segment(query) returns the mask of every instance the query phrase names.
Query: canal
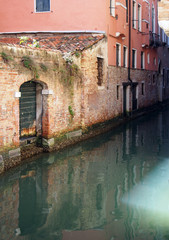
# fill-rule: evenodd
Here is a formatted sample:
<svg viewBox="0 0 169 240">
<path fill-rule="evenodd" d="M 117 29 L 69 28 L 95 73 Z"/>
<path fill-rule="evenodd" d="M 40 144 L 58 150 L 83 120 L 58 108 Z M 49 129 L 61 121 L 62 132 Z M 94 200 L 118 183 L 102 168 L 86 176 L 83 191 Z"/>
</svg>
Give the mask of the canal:
<svg viewBox="0 0 169 240">
<path fill-rule="evenodd" d="M 169 108 L 159 112 L 155 112 L 135 120 L 112 131 L 56 153 L 44 154 L 33 158 L 33 161 L 20 166 L 6 173 L 0 177 L 0 240 L 61 240 L 164 240 L 169 239 Z"/>
</svg>

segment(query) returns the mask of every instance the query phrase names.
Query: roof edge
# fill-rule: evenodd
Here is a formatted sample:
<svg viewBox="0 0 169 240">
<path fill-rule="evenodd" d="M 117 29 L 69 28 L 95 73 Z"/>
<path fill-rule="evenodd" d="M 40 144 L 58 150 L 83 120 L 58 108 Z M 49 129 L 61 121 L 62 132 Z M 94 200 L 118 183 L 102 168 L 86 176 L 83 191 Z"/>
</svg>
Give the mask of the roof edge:
<svg viewBox="0 0 169 240">
<path fill-rule="evenodd" d="M 87 30 L 80 30 L 76 31 L 26 31 L 10 32 L 0 32 L 0 35 L 11 35 L 15 34 L 13 35 L 17 34 L 15 35 L 20 34 L 79 34 L 77 33 L 82 34 L 93 34 L 91 33 L 98 34 L 106 34 L 106 32 L 105 31 L 101 31 Z"/>
</svg>

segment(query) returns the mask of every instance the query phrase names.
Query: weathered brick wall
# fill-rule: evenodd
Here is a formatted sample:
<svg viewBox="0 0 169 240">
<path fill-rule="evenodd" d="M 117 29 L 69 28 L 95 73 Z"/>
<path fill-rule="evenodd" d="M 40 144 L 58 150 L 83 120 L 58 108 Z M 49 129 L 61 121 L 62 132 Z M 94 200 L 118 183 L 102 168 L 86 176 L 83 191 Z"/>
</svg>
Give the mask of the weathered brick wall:
<svg viewBox="0 0 169 240">
<path fill-rule="evenodd" d="M 20 86 L 25 82 L 32 80 L 42 85 L 43 89 L 52 90 L 52 94 L 43 95 L 44 112 L 43 113 L 43 134 L 47 137 L 57 134 L 57 133 L 75 128 L 81 124 L 81 83 L 80 85 L 81 77 L 77 76 L 74 79 L 72 84 L 67 83 L 63 76 L 66 71 L 63 65 L 64 63 L 59 53 L 49 53 L 42 51 L 31 50 L 19 48 L 1 47 L 1 52 L 5 52 L 7 56 L 10 56 L 14 59 L 5 64 L 1 57 L 1 66 L 0 73 L 1 77 L 0 86 L 1 101 L 0 102 L 0 119 L 1 123 L 0 132 L 0 146 L 10 147 L 13 146 L 19 146 L 19 99 L 14 95 L 20 91 Z M 33 72 L 22 66 L 21 60 L 23 56 L 28 56 L 32 58 L 36 66 L 41 63 L 45 63 L 48 69 L 46 73 L 39 69 L 39 80 L 34 80 Z M 74 119 L 72 121 L 68 108 L 70 105 L 75 113 Z"/>
<path fill-rule="evenodd" d="M 13 57 L 13 60 L 8 59 L 4 63 L 4 59 L 0 59 L 0 114 L 0 152 L 3 152 L 7 148 L 12 149 L 20 146 L 19 123 L 19 99 L 17 95 L 20 90 L 20 86 L 26 82 L 32 80 L 41 85 L 42 89 L 43 114 L 42 117 L 42 136 L 46 139 L 60 136 L 70 131 L 83 128 L 112 119 L 117 116 L 123 114 L 123 83 L 128 82 L 127 77 L 127 68 L 111 66 L 108 66 L 107 57 L 107 40 L 103 39 L 95 45 L 83 51 L 77 56 L 72 57 L 73 63 L 66 63 L 60 52 L 49 52 L 39 49 L 29 49 L 20 47 L 0 46 L 0 53 L 5 52 L 7 56 Z M 138 101 L 138 108 L 147 107 L 159 101 L 158 91 L 159 87 L 158 82 L 158 77 L 156 72 L 136 69 L 131 71 L 131 80 L 138 83 L 136 96 Z M 39 77 L 35 79 L 35 72 L 24 67 L 22 60 L 23 56 L 29 56 L 33 61 L 34 67 L 36 67 Z M 99 86 L 98 81 L 98 58 L 103 60 L 102 70 L 103 74 L 102 78 L 102 82 Z M 131 111 L 132 96 L 129 85 L 127 88 L 127 111 Z M 48 68 L 45 73 L 41 67 L 43 63 Z M 16 152 L 10 154 L 15 156 Z M 144 84 L 144 94 L 142 89 Z"/>
<path fill-rule="evenodd" d="M 138 104 L 138 108 L 141 108 L 150 106 L 155 103 L 158 102 L 158 89 L 157 72 L 153 71 L 141 70 L 135 69 L 131 70 L 131 79 L 134 83 L 138 83 L 136 93 L 137 100 Z M 119 68 L 111 66 L 109 69 L 110 84 L 112 89 L 112 96 L 113 102 L 112 109 L 117 112 L 118 110 L 118 114 L 122 112 L 123 91 L 123 83 L 127 82 L 128 80 L 127 79 L 128 73 L 126 68 Z M 131 112 L 131 100 L 132 102 L 131 90 L 130 85 L 129 88 L 129 109 Z M 117 101 L 117 97 L 115 100 L 116 92 L 116 87 L 118 84 L 120 88 L 119 98 Z M 144 94 L 142 94 L 141 84 L 144 83 Z M 155 79 L 153 83 L 153 81 L 153 74 Z"/>
</svg>

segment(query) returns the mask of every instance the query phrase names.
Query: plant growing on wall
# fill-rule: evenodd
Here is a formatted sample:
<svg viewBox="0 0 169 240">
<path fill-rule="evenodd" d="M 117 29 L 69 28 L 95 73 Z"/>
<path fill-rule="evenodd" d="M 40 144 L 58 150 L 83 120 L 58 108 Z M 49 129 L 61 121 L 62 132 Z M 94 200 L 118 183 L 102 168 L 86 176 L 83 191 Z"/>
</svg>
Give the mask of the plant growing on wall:
<svg viewBox="0 0 169 240">
<path fill-rule="evenodd" d="M 20 36 L 20 42 L 19 43 L 20 45 L 24 45 L 28 43 L 28 40 L 33 42 L 31 43 L 33 44 L 28 44 L 29 47 L 38 48 L 40 47 L 39 43 L 40 42 L 35 39 L 28 39 L 30 38 L 26 36 L 22 36 L 21 38 Z"/>
<path fill-rule="evenodd" d="M 34 75 L 35 80 L 36 79 L 40 78 L 39 77 L 38 71 L 32 60 L 29 56 L 23 56 L 21 61 L 22 61 L 24 67 L 32 71 Z"/>
<path fill-rule="evenodd" d="M 74 53 L 77 58 L 79 58 L 81 56 L 81 52 L 77 51 L 74 52 L 76 53 Z"/>
<path fill-rule="evenodd" d="M 45 72 L 47 72 L 47 66 L 45 64 L 41 63 L 40 65 L 41 69 Z"/>
<path fill-rule="evenodd" d="M 74 117 L 74 112 L 71 105 L 68 106 L 69 113 L 71 117 L 70 121 L 71 123 Z"/>
<path fill-rule="evenodd" d="M 23 36 L 19 38 L 20 40 L 19 44 L 21 45 L 25 43 L 27 43 L 28 37 L 27 36 Z"/>
<path fill-rule="evenodd" d="M 2 52 L 0 53 L 2 58 L 5 63 L 6 63 L 10 62 L 8 61 L 11 60 L 13 59 L 4 52 Z"/>
</svg>

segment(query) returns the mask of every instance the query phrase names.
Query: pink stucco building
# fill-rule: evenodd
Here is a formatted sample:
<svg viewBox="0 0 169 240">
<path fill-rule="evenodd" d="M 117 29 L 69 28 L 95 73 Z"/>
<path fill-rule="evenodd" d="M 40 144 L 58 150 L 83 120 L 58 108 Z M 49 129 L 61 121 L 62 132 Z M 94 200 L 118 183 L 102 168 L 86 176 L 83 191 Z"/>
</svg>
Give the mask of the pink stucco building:
<svg viewBox="0 0 169 240">
<path fill-rule="evenodd" d="M 97 32 L 105 33 L 108 39 L 108 51 L 109 65 L 114 65 L 127 67 L 129 63 L 129 54 L 131 55 L 131 59 L 130 63 L 132 68 L 154 70 L 156 70 L 158 61 L 157 57 L 158 33 L 158 21 L 157 0 L 96 0 L 87 0 L 83 1 L 79 0 L 73 0 L 69 2 L 65 0 L 36 0 L 26 1 L 16 0 L 15 3 L 7 1 L 3 2 L 3 6 L 0 10 L 0 19 L 1 23 L 0 28 L 1 33 L 35 32 Z M 130 54 L 129 52 L 129 27 L 131 27 L 131 39 Z"/>
</svg>

